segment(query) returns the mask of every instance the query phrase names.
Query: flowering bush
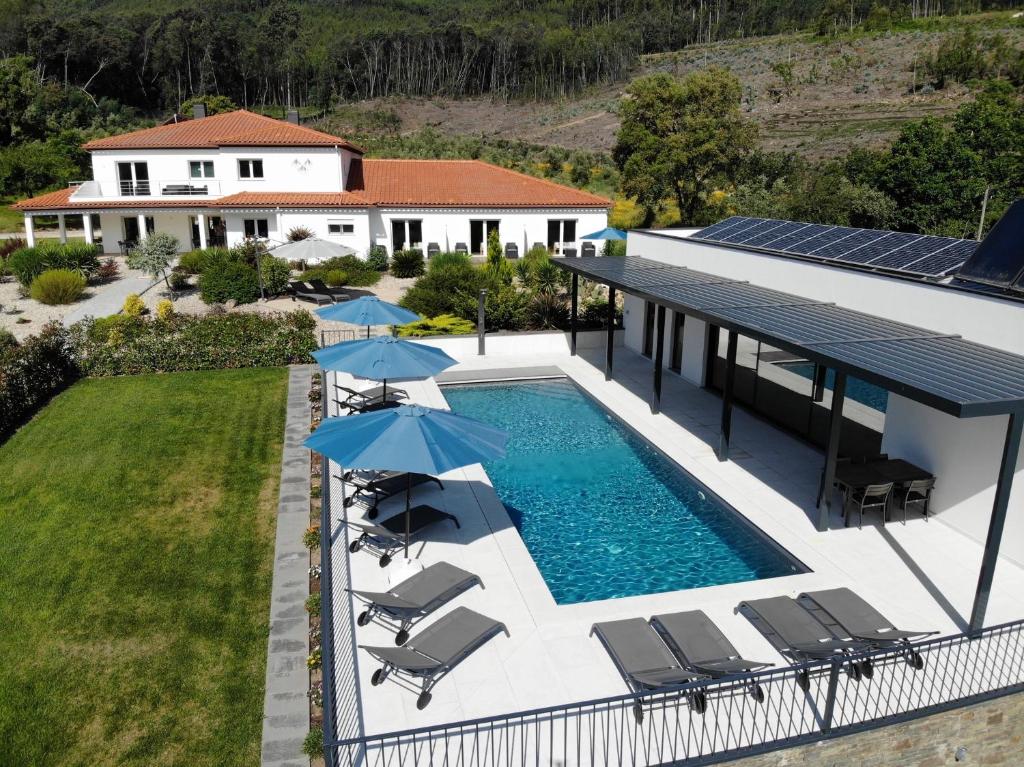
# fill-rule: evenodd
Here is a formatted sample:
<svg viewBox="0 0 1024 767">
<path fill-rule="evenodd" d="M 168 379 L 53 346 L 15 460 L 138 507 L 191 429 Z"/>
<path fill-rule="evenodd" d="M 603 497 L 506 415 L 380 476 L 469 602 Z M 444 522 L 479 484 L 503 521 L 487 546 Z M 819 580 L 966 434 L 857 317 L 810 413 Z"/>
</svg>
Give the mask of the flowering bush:
<svg viewBox="0 0 1024 767">
<path fill-rule="evenodd" d="M 137 293 L 131 293 L 126 298 L 122 308 L 123 313 L 130 317 L 137 317 L 141 316 L 145 309 L 145 303 Z"/>
<path fill-rule="evenodd" d="M 307 667 L 312 670 L 319 669 L 322 664 L 322 652 L 320 648 L 315 648 L 310 654 L 307 659 Z"/>
<path fill-rule="evenodd" d="M 315 617 L 319 617 L 321 613 L 321 594 L 318 592 L 310 595 L 305 602 L 305 607 L 311 616 Z"/>
<path fill-rule="evenodd" d="M 131 375 L 143 373 L 253 367 L 267 367 L 310 362 L 310 352 L 318 347 L 310 325 L 315 322 L 305 310 L 287 313 L 270 314 L 226 313 L 198 317 L 175 314 L 161 321 L 140 317 L 128 327 L 117 326 L 117 332 L 98 333 L 97 324 L 102 321 L 88 320 L 75 324 L 71 330 L 78 363 L 85 374 L 94 376 Z"/>
<path fill-rule="evenodd" d="M 0 351 L 0 437 L 5 436 L 26 420 L 55 394 L 74 381 L 80 374 L 69 338 L 69 332 L 55 323 L 44 327 L 39 335 L 31 336 L 19 345 L 6 345 Z"/>
<path fill-rule="evenodd" d="M 320 546 L 320 529 L 318 525 L 308 527 L 303 536 L 303 542 L 306 548 L 311 550 Z"/>
</svg>

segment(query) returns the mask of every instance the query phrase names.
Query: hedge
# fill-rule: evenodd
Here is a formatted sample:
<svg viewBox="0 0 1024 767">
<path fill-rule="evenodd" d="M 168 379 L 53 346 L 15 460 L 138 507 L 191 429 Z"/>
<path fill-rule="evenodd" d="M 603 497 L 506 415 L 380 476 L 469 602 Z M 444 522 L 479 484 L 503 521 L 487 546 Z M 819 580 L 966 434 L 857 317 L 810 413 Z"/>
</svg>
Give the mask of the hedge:
<svg viewBox="0 0 1024 767">
<path fill-rule="evenodd" d="M 71 343 L 69 331 L 54 323 L 45 326 L 40 334 L 29 338 L 19 345 L 12 346 L 8 345 L 0 352 L 0 437 L 5 437 L 27 420 L 54 395 L 74 381 L 80 374 Z"/>
<path fill-rule="evenodd" d="M 318 347 L 313 331 L 316 322 L 306 311 L 264 315 L 251 313 L 212 314 L 200 317 L 174 315 L 166 319 L 136 318 L 128 326 L 96 328 L 96 321 L 86 320 L 72 327 L 72 336 L 82 373 L 93 376 L 132 375 L 146 373 L 253 367 L 280 366 L 311 361 L 310 353 Z"/>
</svg>

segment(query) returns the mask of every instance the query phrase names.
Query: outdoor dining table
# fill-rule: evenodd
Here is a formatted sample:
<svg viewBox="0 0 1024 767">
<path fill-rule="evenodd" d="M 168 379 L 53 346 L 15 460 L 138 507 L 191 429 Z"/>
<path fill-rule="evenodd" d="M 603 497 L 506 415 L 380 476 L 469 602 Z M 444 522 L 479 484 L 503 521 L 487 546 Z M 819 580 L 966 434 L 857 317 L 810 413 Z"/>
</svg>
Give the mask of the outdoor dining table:
<svg viewBox="0 0 1024 767">
<path fill-rule="evenodd" d="M 845 496 L 850 492 L 871 485 L 892 482 L 895 488 L 905 486 L 916 480 L 930 479 L 934 476 L 928 471 L 903 459 L 886 459 L 861 463 L 843 463 L 836 466 L 835 481 Z"/>
</svg>

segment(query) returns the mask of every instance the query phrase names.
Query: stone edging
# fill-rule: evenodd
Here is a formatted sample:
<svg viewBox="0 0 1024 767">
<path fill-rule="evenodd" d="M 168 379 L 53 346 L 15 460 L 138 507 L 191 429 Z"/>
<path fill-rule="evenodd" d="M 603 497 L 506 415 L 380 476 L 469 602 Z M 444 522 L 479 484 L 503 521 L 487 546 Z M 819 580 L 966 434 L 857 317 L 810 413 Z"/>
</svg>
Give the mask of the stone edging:
<svg viewBox="0 0 1024 767">
<path fill-rule="evenodd" d="M 306 662 L 308 653 L 309 617 L 304 605 L 309 593 L 309 553 L 303 543 L 303 534 L 309 525 L 310 505 L 310 451 L 301 444 L 309 434 L 310 414 L 309 388 L 313 365 L 298 365 L 289 367 L 289 382 L 279 501 L 277 517 L 264 706 L 261 760 L 262 767 L 285 767 L 308 766 L 310 760 L 302 754 L 303 742 L 309 730 L 309 676 Z"/>
</svg>

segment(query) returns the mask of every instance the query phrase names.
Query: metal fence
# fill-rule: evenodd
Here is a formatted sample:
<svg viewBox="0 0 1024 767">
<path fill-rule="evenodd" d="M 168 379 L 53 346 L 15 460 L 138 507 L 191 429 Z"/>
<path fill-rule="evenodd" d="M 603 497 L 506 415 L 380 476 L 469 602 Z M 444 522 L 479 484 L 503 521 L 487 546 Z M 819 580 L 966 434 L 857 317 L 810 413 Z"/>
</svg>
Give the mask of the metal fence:
<svg viewBox="0 0 1024 767">
<path fill-rule="evenodd" d="M 320 346 L 321 348 L 345 341 L 352 340 L 356 337 L 354 330 L 348 329 L 320 329 Z"/>
<path fill-rule="evenodd" d="M 652 694 L 626 695 L 406 731 L 328 741 L 329 755 L 339 765 L 463 765 L 470 767 L 489 765 L 607 765 L 710 764 L 883 726 L 1024 690 L 1024 620 L 967 634 L 917 643 L 912 652 L 891 650 L 850 656 L 839 661 L 797 665 L 719 681 L 694 683 Z"/>
</svg>

